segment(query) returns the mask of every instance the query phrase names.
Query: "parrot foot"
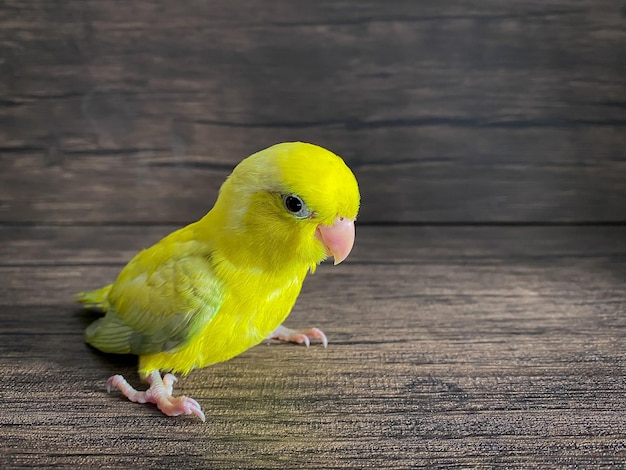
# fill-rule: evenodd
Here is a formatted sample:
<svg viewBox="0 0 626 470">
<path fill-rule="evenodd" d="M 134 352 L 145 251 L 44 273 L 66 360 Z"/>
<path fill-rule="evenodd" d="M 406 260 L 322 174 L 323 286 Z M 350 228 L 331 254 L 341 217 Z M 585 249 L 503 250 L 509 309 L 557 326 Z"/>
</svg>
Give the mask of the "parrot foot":
<svg viewBox="0 0 626 470">
<path fill-rule="evenodd" d="M 306 347 L 310 347 L 311 339 L 319 340 L 326 348 L 328 344 L 327 336 L 322 331 L 317 328 L 312 328 L 301 330 L 294 330 L 281 325 L 266 339 L 277 339 L 282 341 L 291 342 L 299 344 L 304 344 Z"/>
<path fill-rule="evenodd" d="M 197 416 L 204 422 L 205 416 L 198 402 L 186 396 L 178 397 L 172 397 L 173 385 L 177 380 L 175 376 L 171 374 L 166 374 L 162 379 L 159 371 L 153 371 L 148 375 L 147 380 L 150 386 L 145 392 L 139 391 L 133 388 L 122 375 L 117 375 L 110 377 L 107 382 L 107 391 L 110 392 L 112 388 L 117 388 L 131 401 L 137 403 L 154 403 L 166 416 L 177 416 L 183 414 L 193 414 Z"/>
</svg>

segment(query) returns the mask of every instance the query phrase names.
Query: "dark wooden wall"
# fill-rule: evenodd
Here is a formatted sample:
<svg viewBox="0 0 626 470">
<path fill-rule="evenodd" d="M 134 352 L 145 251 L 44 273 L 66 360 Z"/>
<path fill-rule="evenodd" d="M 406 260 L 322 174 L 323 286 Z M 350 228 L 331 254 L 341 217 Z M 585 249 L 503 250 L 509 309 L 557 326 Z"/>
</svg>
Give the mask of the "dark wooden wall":
<svg viewBox="0 0 626 470">
<path fill-rule="evenodd" d="M 105 1 L 93 0 L 39 1 L 4 0 L 0 12 L 0 220 L 27 222 L 187 222 L 202 215 L 211 205 L 221 180 L 243 156 L 282 140 L 306 140 L 326 146 L 345 157 L 356 173 L 363 190 L 362 222 L 601 222 L 626 220 L 626 131 L 626 41 L 624 37 L 625 5 L 612 0 L 494 1 L 318 1 L 275 2 L 254 0 L 233 2 Z"/>
<path fill-rule="evenodd" d="M 438 468 L 624 468 L 626 451 L 626 2 L 611 0 L 301 0 L 0 0 L 0 468 Z M 134 358 L 105 357 L 84 345 L 81 331 L 94 317 L 74 306 L 72 294 L 109 283 L 134 253 L 177 227 L 201 217 L 213 204 L 219 185 L 239 160 L 260 149 L 285 139 L 320 143 L 343 156 L 355 171 L 363 194 L 355 250 L 342 266 L 323 265 L 306 281 L 289 326 L 319 326 L 329 335 L 330 347 L 259 346 L 228 362 L 194 372 L 177 383 L 177 391 L 197 398 L 208 416 L 206 424 L 188 417 L 166 419 L 152 406 L 138 406 L 103 390 L 108 375 L 122 373 L 139 386 Z"/>
</svg>

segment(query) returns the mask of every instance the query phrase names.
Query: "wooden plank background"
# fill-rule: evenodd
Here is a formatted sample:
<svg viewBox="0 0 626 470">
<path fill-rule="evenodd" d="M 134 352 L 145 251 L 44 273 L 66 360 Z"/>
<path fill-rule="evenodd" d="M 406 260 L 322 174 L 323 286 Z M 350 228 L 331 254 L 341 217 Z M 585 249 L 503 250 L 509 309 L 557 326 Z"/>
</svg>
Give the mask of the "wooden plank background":
<svg viewBox="0 0 626 470">
<path fill-rule="evenodd" d="M 212 205 L 219 183 L 242 157 L 282 140 L 306 140 L 326 146 L 348 159 L 363 187 L 362 222 L 475 222 L 626 221 L 624 152 L 626 48 L 623 5 L 612 0 L 498 1 L 450 1 L 442 5 L 412 1 L 299 1 L 177 2 L 137 0 L 130 2 L 89 0 L 37 1 L 5 0 L 0 11 L 0 221 L 185 222 L 201 216 Z"/>
<path fill-rule="evenodd" d="M 141 0 L 0 0 L 0 437 L 0 468 L 234 468 L 624 468 L 626 449 L 626 6 L 613 0 L 479 1 L 326 1 L 245 0 L 233 2 Z M 208 417 L 205 424 L 188 417 L 166 419 L 154 407 L 134 405 L 102 389 L 109 374 L 124 373 L 136 385 L 135 359 L 98 354 L 82 342 L 82 330 L 95 317 L 72 304 L 73 293 L 109 283 L 136 251 L 203 215 L 213 204 L 219 185 L 241 157 L 285 139 L 311 141 L 335 150 L 354 168 L 363 193 L 354 254 L 340 267 L 325 264 L 307 280 L 288 325 L 320 326 L 329 336 L 329 348 L 263 344 L 228 362 L 194 372 L 180 381 L 176 389 L 199 400 Z"/>
</svg>

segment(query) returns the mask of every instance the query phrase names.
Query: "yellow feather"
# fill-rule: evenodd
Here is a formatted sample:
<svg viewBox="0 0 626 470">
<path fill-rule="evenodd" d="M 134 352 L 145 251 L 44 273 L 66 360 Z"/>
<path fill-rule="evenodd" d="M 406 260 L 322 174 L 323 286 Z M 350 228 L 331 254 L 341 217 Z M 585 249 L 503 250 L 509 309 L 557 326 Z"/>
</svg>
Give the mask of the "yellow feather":
<svg viewBox="0 0 626 470">
<path fill-rule="evenodd" d="M 278 144 L 255 154 L 242 161 L 222 186 L 214 208 L 200 220 L 169 235 L 150 248 L 137 254 L 121 272 L 113 285 L 81 296 L 81 301 L 99 306 L 108 313 L 86 332 L 86 341 L 100 349 L 123 353 L 130 351 L 140 355 L 139 370 L 144 375 L 156 370 L 187 373 L 193 369 L 230 359 L 262 341 L 284 321 L 294 305 L 307 272 L 312 271 L 327 256 L 325 248 L 315 235 L 318 224 L 330 224 L 338 217 L 356 218 L 359 207 L 359 193 L 355 177 L 342 160 L 327 150 L 311 144 L 295 142 Z M 300 218 L 286 211 L 283 196 L 296 193 L 312 211 L 308 217 Z"/>
</svg>

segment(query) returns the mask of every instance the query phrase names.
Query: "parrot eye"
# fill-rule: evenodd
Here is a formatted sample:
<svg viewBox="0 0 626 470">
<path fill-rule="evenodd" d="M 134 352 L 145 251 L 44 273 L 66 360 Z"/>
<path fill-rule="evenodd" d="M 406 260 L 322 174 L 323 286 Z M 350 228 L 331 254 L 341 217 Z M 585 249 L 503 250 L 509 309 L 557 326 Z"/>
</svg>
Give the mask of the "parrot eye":
<svg viewBox="0 0 626 470">
<path fill-rule="evenodd" d="M 293 194 L 283 195 L 282 197 L 284 205 L 288 212 L 299 218 L 305 218 L 311 215 L 310 211 L 304 202 L 301 198 Z"/>
</svg>

